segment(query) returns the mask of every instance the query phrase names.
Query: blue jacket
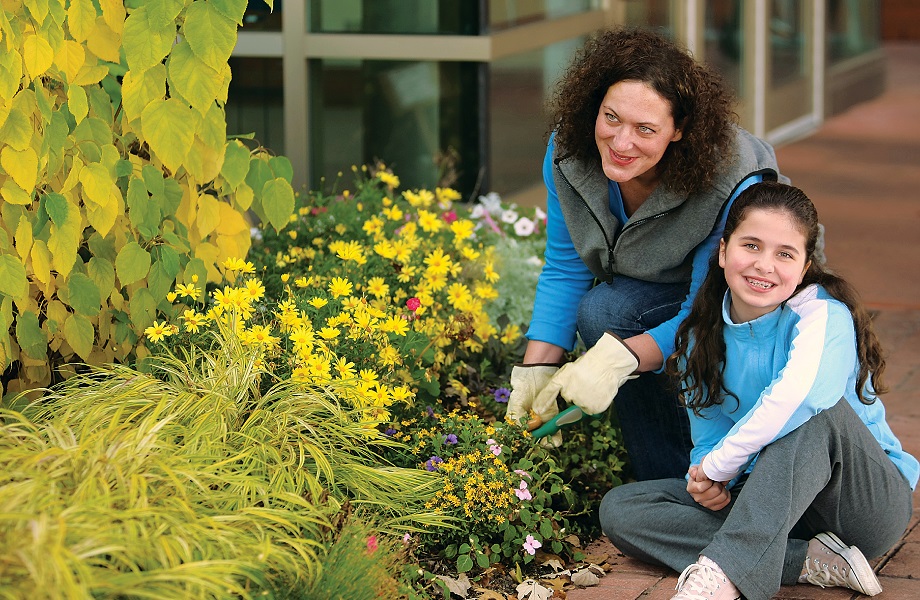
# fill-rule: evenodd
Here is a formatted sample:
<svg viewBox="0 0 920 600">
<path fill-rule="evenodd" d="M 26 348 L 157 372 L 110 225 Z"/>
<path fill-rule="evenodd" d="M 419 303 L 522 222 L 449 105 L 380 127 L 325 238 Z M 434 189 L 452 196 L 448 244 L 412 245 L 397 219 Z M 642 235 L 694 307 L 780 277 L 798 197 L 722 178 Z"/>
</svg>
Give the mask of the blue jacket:
<svg viewBox="0 0 920 600">
<path fill-rule="evenodd" d="M 859 369 L 854 325 L 849 309 L 819 286 L 811 285 L 802 290 L 777 309 L 757 319 L 739 324 L 733 323 L 729 315 L 730 291 L 723 302 L 724 336 L 726 347 L 724 386 L 739 398 L 726 397 L 723 403 L 702 409 L 700 417 L 689 411 L 694 448 L 691 453 L 691 464 L 698 464 L 708 454 L 705 466 L 706 475 L 715 481 L 729 481 L 749 470 L 761 449 L 799 427 L 814 415 L 833 406 L 842 398 L 846 399 L 889 457 L 914 489 L 920 474 L 919 462 L 904 450 L 886 422 L 884 406 L 880 400 L 868 405 L 861 402 L 854 388 Z"/>
<path fill-rule="evenodd" d="M 543 165 L 544 182 L 547 189 L 547 241 L 544 267 L 538 283 L 532 319 L 527 334 L 528 339 L 547 342 L 571 350 L 575 344 L 577 305 L 598 278 L 604 280 L 620 275 L 651 282 L 689 282 L 689 293 L 677 316 L 649 331 L 665 358 L 673 352 L 676 329 L 688 313 L 694 297 L 708 270 L 708 262 L 721 237 L 727 207 L 742 190 L 766 177 L 777 178 L 775 157 L 769 145 L 739 128 L 735 132 L 733 156 L 726 157 L 723 172 L 710 189 L 693 195 L 679 194 L 659 186 L 637 212 L 626 219 L 618 185 L 608 180 L 599 165 L 587 165 L 566 156 L 551 136 Z"/>
</svg>

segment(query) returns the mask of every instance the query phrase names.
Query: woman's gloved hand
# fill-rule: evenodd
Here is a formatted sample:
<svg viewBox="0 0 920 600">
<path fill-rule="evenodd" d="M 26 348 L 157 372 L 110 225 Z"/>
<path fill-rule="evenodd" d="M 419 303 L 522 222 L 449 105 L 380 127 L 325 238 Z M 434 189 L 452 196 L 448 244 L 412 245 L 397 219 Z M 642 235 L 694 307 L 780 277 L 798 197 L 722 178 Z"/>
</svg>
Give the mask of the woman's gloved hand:
<svg viewBox="0 0 920 600">
<path fill-rule="evenodd" d="M 566 401 L 581 408 L 585 414 L 592 415 L 602 413 L 610 407 L 619 389 L 626 381 L 638 377 L 639 360 L 633 351 L 616 335 L 607 331 L 595 345 L 576 360 L 561 367 L 533 401 L 534 406 L 542 406 L 550 402 L 555 410 L 557 395 L 561 395 Z"/>
<path fill-rule="evenodd" d="M 530 412 L 532 411 L 545 422 L 555 416 L 558 412 L 555 401 L 555 395 L 549 406 L 535 404 L 535 400 L 559 369 L 560 363 L 538 363 L 536 364 L 520 364 L 513 366 L 511 374 L 511 389 L 507 409 L 507 418 L 516 424 L 521 424 L 522 419 L 530 420 Z"/>
</svg>

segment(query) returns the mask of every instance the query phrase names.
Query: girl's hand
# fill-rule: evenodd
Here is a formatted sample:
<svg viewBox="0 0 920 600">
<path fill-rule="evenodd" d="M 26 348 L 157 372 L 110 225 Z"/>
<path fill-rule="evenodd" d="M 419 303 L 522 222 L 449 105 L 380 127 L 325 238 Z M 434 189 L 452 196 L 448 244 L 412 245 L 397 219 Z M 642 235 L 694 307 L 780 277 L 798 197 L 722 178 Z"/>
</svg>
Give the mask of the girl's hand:
<svg viewBox="0 0 920 600">
<path fill-rule="evenodd" d="M 687 486 L 687 491 L 694 499 L 697 503 L 706 508 L 714 511 L 718 511 L 727 506 L 731 498 L 730 494 L 723 483 L 714 481 L 707 477 L 700 465 L 692 465 L 688 472 L 689 478 Z"/>
</svg>

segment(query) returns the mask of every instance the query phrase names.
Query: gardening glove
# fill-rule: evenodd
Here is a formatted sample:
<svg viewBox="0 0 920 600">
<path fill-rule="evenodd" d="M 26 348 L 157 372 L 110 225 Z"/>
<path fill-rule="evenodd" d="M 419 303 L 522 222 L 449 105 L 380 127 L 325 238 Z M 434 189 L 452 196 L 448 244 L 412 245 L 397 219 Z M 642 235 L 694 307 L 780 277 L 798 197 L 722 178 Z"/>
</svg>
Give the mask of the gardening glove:
<svg viewBox="0 0 920 600">
<path fill-rule="evenodd" d="M 638 377 L 639 360 L 633 351 L 616 335 L 607 331 L 594 346 L 573 362 L 566 364 L 558 370 L 534 401 L 534 406 L 552 403 L 555 410 L 555 397 L 561 394 L 566 401 L 579 407 L 588 415 L 598 414 L 608 410 L 619 389 L 626 381 Z"/>
<path fill-rule="evenodd" d="M 534 401 L 538 395 L 549 382 L 555 373 L 559 370 L 560 364 L 556 363 L 541 363 L 537 364 L 521 364 L 513 366 L 511 374 L 511 386 L 512 390 L 509 397 L 506 417 L 516 424 L 520 424 L 521 420 L 525 418 L 530 422 L 530 412 L 534 411 L 539 418 L 544 422 L 550 419 L 559 412 L 554 400 L 550 406 L 539 405 L 535 406 Z"/>
</svg>

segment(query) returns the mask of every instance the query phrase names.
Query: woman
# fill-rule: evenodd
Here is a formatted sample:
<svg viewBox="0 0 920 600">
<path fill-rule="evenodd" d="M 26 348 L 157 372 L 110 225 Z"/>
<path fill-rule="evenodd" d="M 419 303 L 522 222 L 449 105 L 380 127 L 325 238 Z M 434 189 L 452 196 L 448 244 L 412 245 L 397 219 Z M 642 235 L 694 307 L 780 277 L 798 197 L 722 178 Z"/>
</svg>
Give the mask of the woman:
<svg viewBox="0 0 920 600">
<path fill-rule="evenodd" d="M 656 373 L 673 350 L 675 333 L 708 269 L 708 258 L 721 236 L 724 208 L 745 186 L 779 177 L 773 148 L 735 125 L 730 96 L 718 77 L 669 40 L 649 31 L 625 28 L 606 31 L 587 43 L 557 86 L 554 104 L 554 131 L 548 145 L 542 172 L 548 193 L 547 247 L 523 361 L 512 371 L 508 416 L 518 423 L 532 412 L 544 422 L 557 413 L 557 394 L 591 414 L 605 411 L 614 400 L 633 474 L 639 480 L 683 476 L 689 466 L 690 428 L 674 394 Z M 577 332 L 590 350 L 579 360 L 559 368 L 564 353 L 574 347 Z"/>
<path fill-rule="evenodd" d="M 677 352 L 668 359 L 668 370 L 677 376 L 688 411 L 694 444 L 687 478 L 631 483 L 609 491 L 599 510 L 604 532 L 627 554 L 682 571 L 675 599 L 769 599 L 782 584 L 807 583 L 848 588 L 872 597 L 882 589 L 865 556 L 881 556 L 901 538 L 912 515 L 912 495 L 920 470 L 917 460 L 904 451 L 886 422 L 884 408 L 876 396 L 884 391 L 884 357 L 868 316 L 851 286 L 813 259 L 818 231 L 816 208 L 800 189 L 777 183 L 762 183 L 745 190 L 732 205 L 711 271 L 700 289 L 691 312 L 678 331 Z"/>
</svg>

